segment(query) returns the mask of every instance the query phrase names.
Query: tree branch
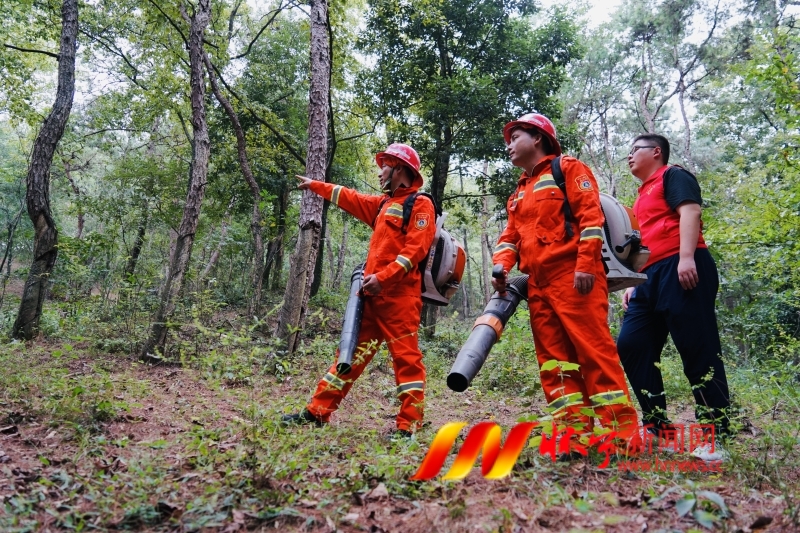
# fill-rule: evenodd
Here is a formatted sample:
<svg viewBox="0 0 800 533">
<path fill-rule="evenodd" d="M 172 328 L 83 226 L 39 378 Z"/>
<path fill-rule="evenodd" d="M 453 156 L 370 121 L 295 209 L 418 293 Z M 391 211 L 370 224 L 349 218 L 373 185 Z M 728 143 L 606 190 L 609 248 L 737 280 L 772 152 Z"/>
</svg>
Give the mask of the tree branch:
<svg viewBox="0 0 800 533">
<path fill-rule="evenodd" d="M 229 18 L 228 25 L 227 40 L 229 44 L 233 35 L 233 31 L 234 21 L 237 15 L 238 11 L 244 0 L 236 0 L 236 1 L 232 9 Z"/>
<path fill-rule="evenodd" d="M 170 16 L 166 14 L 160 6 L 153 0 L 148 0 L 167 20 L 180 35 L 185 45 L 188 47 L 188 41 L 186 37 L 180 28 L 174 20 Z"/>
<path fill-rule="evenodd" d="M 108 43 L 98 35 L 94 35 L 84 30 L 79 30 L 81 34 L 98 43 L 111 54 L 122 59 L 127 66 L 133 71 L 133 76 L 126 76 L 133 83 L 144 90 L 148 90 L 148 88 L 140 83 L 137 78 L 140 73 L 139 70 L 123 52 L 113 45 Z"/>
<path fill-rule="evenodd" d="M 279 131 L 272 126 L 252 110 L 242 98 L 228 85 L 217 66 L 212 63 L 211 66 L 216 73 L 219 80 L 230 94 L 240 102 L 245 109 L 252 115 L 255 120 L 269 129 L 295 158 L 305 167 L 306 163 L 304 158 L 300 154 Z"/>
<path fill-rule="evenodd" d="M 343 142 L 360 138 L 361 137 L 372 134 L 375 132 L 377 125 L 380 120 L 377 120 L 373 125 L 372 129 L 361 133 L 352 135 L 339 139 L 338 142 Z"/>
<path fill-rule="evenodd" d="M 467 193 L 463 194 L 459 194 L 448 196 L 442 198 L 442 202 L 462 198 L 474 198 L 493 197 L 494 195 L 490 193 L 478 194 L 474 194 Z"/>
<path fill-rule="evenodd" d="M 250 53 L 252 47 L 266 29 L 275 19 L 279 13 L 285 9 L 289 5 L 284 6 L 282 0 L 278 7 L 274 10 L 266 15 L 264 16 L 272 15 L 270 19 L 265 23 L 250 42 L 244 52 L 230 59 L 234 60 L 242 58 L 246 56 Z"/>
<path fill-rule="evenodd" d="M 54 58 L 57 60 L 61 59 L 59 55 L 55 53 L 47 51 L 35 49 L 30 49 L 19 47 L 5 43 L 4 44 L 5 47 L 19 51 L 29 53 L 36 53 L 46 55 Z"/>
</svg>

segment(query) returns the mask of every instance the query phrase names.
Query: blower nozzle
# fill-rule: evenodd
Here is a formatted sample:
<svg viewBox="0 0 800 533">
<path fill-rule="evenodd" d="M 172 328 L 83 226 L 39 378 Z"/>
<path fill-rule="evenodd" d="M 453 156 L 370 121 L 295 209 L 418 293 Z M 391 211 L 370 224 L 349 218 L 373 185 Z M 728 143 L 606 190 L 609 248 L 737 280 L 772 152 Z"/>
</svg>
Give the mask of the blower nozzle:
<svg viewBox="0 0 800 533">
<path fill-rule="evenodd" d="M 359 264 L 353 271 L 351 278 L 351 283 L 349 297 L 345 311 L 341 336 L 339 346 L 339 355 L 336 370 L 339 375 L 344 375 L 351 371 L 353 358 L 357 348 L 358 340 L 362 319 L 364 304 L 363 297 L 361 293 L 363 281 L 363 274 L 364 264 Z"/>
<path fill-rule="evenodd" d="M 447 384 L 450 389 L 457 392 L 462 392 L 466 390 L 482 367 L 491 349 L 500 337 L 506 324 L 517 308 L 520 301 L 527 300 L 527 294 L 528 274 L 507 279 L 506 292 L 502 293 L 495 292 L 487 304 L 482 315 L 478 318 L 468 339 L 458 354 L 456 359 L 447 378 Z"/>
</svg>

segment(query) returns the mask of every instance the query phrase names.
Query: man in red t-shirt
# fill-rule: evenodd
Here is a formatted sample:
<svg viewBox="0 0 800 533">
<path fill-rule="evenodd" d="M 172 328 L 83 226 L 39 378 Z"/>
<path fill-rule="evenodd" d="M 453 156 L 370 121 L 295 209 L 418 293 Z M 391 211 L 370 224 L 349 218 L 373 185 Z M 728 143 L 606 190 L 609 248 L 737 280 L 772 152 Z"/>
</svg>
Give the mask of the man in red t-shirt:
<svg viewBox="0 0 800 533">
<path fill-rule="evenodd" d="M 699 184 L 692 174 L 680 167 L 667 165 L 669 154 L 669 141 L 661 135 L 647 134 L 636 137 L 628 157 L 628 164 L 633 175 L 642 182 L 634 209 L 641 231 L 642 243 L 651 250 L 650 258 L 641 271 L 649 276 L 645 284 L 627 290 L 623 297 L 623 306 L 626 311 L 617 344 L 621 362 L 642 408 L 644 424 L 652 424 L 657 429 L 665 429 L 670 423 L 666 415 L 666 401 L 662 376 L 657 364 L 669 333 L 679 353 L 697 404 L 696 415 L 698 421 L 715 424 L 718 431 L 728 431 L 727 407 L 731 404 L 724 366 L 720 357 L 721 347 L 714 308 L 718 285 L 717 268 L 702 235 L 701 206 L 702 200 Z"/>
</svg>

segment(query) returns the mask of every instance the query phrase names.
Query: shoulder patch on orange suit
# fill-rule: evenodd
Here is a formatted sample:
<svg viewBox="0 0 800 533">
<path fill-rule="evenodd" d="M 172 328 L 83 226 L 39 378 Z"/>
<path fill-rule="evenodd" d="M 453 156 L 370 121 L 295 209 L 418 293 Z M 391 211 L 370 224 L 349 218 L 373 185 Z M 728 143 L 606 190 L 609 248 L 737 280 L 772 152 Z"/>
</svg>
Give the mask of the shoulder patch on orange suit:
<svg viewBox="0 0 800 533">
<path fill-rule="evenodd" d="M 424 230 L 428 226 L 429 222 L 429 213 L 417 213 L 415 216 L 415 221 L 414 226 L 419 230 Z"/>
<path fill-rule="evenodd" d="M 583 191 L 589 191 L 593 190 L 592 183 L 586 175 L 583 175 L 576 178 L 575 177 L 575 181 L 579 189 Z"/>
</svg>

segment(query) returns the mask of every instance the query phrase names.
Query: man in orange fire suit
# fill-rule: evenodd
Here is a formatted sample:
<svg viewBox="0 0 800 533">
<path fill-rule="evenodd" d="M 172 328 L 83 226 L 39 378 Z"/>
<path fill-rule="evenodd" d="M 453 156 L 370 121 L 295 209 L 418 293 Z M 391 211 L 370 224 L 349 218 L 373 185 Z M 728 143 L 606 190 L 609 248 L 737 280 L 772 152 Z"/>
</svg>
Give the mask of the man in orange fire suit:
<svg viewBox="0 0 800 533">
<path fill-rule="evenodd" d="M 578 371 L 560 367 L 540 371 L 542 385 L 551 416 L 585 432 L 591 430 L 594 417 L 587 416 L 586 408 L 591 408 L 604 427 L 615 430 L 617 435 L 629 441 L 629 445 L 638 450 L 640 442 L 637 414 L 631 402 L 622 367 L 607 323 L 608 307 L 608 288 L 601 255 L 603 215 L 596 181 L 590 169 L 575 158 L 563 156 L 560 161 L 573 219 L 566 221 L 564 211 L 564 193 L 557 185 L 551 172 L 551 161 L 561 153 L 554 125 L 543 115 L 531 113 L 505 125 L 504 134 L 512 164 L 524 170 L 517 187 L 507 204 L 508 224 L 498 240 L 493 257 L 494 264 L 502 264 L 506 273 L 518 263 L 520 271 L 529 275 L 528 298 L 531 326 L 540 367 L 551 361 L 578 364 Z M 505 291 L 505 278 L 493 281 L 496 290 Z"/>
<path fill-rule="evenodd" d="M 374 231 L 370 241 L 363 282 L 364 307 L 356 352 L 351 371 L 345 375 L 338 375 L 336 370 L 338 354 L 333 364 L 319 383 L 311 400 L 302 413 L 283 416 L 286 424 L 326 423 L 374 355 L 382 342 L 386 341 L 393 363 L 398 395 L 401 405 L 392 437 L 408 438 L 423 419 L 425 370 L 418 344 L 418 331 L 422 306 L 421 293 L 421 274 L 417 266 L 428 254 L 436 231 L 434 205 L 428 197 L 416 197 L 407 230 L 403 231 L 403 202 L 411 194 L 417 192 L 423 183 L 418 153 L 408 145 L 396 143 L 376 155 L 376 161 L 380 169 L 380 182 L 385 194 L 381 196 L 362 194 L 350 189 L 298 176 L 300 189 L 308 189 L 330 201 L 370 226 Z"/>
</svg>

